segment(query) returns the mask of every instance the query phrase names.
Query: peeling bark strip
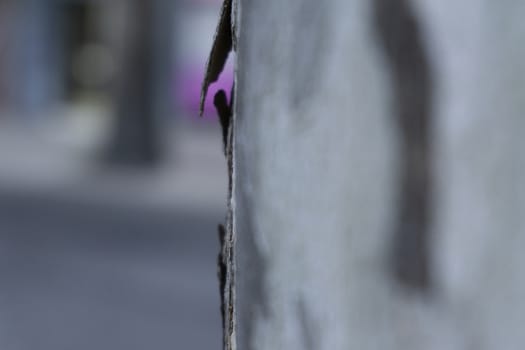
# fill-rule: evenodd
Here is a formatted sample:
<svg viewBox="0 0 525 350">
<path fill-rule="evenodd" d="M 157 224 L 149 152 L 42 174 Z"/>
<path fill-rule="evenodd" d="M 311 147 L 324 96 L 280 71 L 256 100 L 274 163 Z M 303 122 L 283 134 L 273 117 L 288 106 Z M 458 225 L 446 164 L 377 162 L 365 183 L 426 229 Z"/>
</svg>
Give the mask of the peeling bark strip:
<svg viewBox="0 0 525 350">
<path fill-rule="evenodd" d="M 228 178 L 228 189 L 226 227 L 219 225 L 220 252 L 218 258 L 218 273 L 221 297 L 221 310 L 223 326 L 223 349 L 232 350 L 234 345 L 234 302 L 233 298 L 234 274 L 234 262 L 233 247 L 234 243 L 233 230 L 232 192 L 233 184 L 233 152 L 232 143 L 233 133 L 232 120 L 233 116 L 234 86 L 232 90 L 229 104 L 228 105 L 226 94 L 222 89 L 214 95 L 214 104 L 217 110 L 222 130 L 224 152 L 227 160 Z M 202 85 L 200 103 L 200 115 L 202 115 L 209 85 L 217 80 L 224 67 L 229 54 L 232 49 L 233 38 L 232 5 L 233 0 L 224 0 L 211 51 L 208 60 Z"/>
<path fill-rule="evenodd" d="M 223 249 L 222 249 L 225 245 L 226 230 L 221 223 L 218 227 L 218 231 L 220 247 L 220 250 L 217 263 L 218 267 L 217 273 L 219 281 L 219 288 L 221 304 L 221 308 L 222 324 L 224 330 L 225 328 L 225 311 L 224 304 L 225 306 L 223 290 L 225 290 L 226 280 L 226 267 L 225 260 L 223 254 Z"/>
<path fill-rule="evenodd" d="M 231 200 L 232 196 L 233 181 L 232 176 L 233 174 L 232 129 L 233 94 L 234 90 L 232 86 L 232 93 L 230 103 L 228 105 L 226 94 L 223 90 L 218 91 L 214 98 L 214 104 L 218 113 L 222 131 L 224 152 L 227 160 L 228 170 L 228 208 L 226 222 L 226 230 L 223 225 L 219 225 L 219 229 L 220 251 L 218 259 L 218 275 L 220 284 L 221 302 L 221 310 L 223 326 L 223 339 L 224 349 L 232 349 L 233 319 L 234 304 L 233 303 L 233 236 Z"/>
<path fill-rule="evenodd" d="M 217 80 L 224 67 L 229 54 L 232 49 L 232 23 L 231 19 L 232 9 L 232 0 L 224 0 L 221 10 L 220 16 L 215 35 L 212 47 L 206 66 L 205 76 L 204 77 L 201 90 L 200 105 L 199 111 L 201 116 L 203 114 L 205 101 L 209 85 Z"/>
<path fill-rule="evenodd" d="M 432 94 L 431 87 L 431 72 L 420 34 L 420 28 L 408 0 L 375 0 L 375 23 L 381 47 L 385 54 L 392 73 L 396 115 L 402 142 L 401 188 L 398 219 L 393 238 L 393 260 L 395 276 L 403 285 L 420 290 L 429 289 L 431 281 L 429 267 L 428 244 L 429 219 L 431 187 L 431 155 L 430 132 Z"/>
<path fill-rule="evenodd" d="M 235 282 L 234 257 L 233 213 L 232 205 L 233 191 L 233 146 L 232 142 L 233 138 L 233 113 L 231 115 L 234 98 L 232 89 L 232 96 L 230 102 L 230 115 L 226 133 L 226 145 L 225 150 L 227 162 L 228 174 L 228 193 L 227 206 L 226 229 L 225 238 L 221 250 L 222 259 L 226 269 L 225 284 L 222 289 L 223 299 L 222 310 L 224 317 L 223 322 L 224 350 L 233 350 L 234 336 L 234 288 Z"/>
<path fill-rule="evenodd" d="M 234 276 L 233 269 L 233 229 L 232 222 L 233 216 L 231 205 L 233 178 L 232 180 L 233 170 L 232 137 L 232 123 L 233 89 L 232 90 L 232 97 L 228 106 L 225 92 L 221 90 L 217 92 L 214 99 L 214 103 L 218 113 L 221 124 L 223 137 L 225 155 L 227 160 L 228 170 L 228 206 L 226 222 L 226 229 L 223 225 L 219 225 L 220 252 L 218 258 L 218 276 L 220 285 L 221 303 L 221 310 L 223 330 L 223 339 L 224 349 L 228 350 L 232 349 L 232 338 L 234 325 L 233 314 L 234 310 L 233 291 Z"/>
</svg>

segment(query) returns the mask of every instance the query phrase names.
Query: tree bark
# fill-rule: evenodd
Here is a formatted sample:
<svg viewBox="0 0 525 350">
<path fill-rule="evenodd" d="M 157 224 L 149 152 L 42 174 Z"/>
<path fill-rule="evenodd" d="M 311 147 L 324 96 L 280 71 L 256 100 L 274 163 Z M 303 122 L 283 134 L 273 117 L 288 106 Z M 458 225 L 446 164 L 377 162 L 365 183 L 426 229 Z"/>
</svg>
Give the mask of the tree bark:
<svg viewBox="0 0 525 350">
<path fill-rule="evenodd" d="M 233 246 L 231 290 L 233 331 L 227 332 L 227 349 L 465 349 L 522 349 L 525 344 L 525 303 L 522 297 L 525 287 L 521 248 L 525 243 L 525 164 L 523 131 L 525 127 L 525 50 L 524 3 L 507 1 L 499 2 L 436 0 L 329 0 L 325 1 L 237 0 L 233 7 L 233 31 L 236 54 L 236 82 L 233 120 L 232 159 L 231 231 Z"/>
</svg>

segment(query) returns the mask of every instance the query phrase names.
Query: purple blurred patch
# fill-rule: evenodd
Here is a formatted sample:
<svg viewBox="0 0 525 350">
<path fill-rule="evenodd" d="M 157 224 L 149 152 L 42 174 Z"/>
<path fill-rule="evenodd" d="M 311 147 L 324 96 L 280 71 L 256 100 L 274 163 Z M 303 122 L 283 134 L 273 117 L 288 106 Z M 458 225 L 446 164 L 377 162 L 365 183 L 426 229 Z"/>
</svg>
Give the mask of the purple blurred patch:
<svg viewBox="0 0 525 350">
<path fill-rule="evenodd" d="M 183 114 L 188 116 L 193 119 L 199 117 L 199 109 L 201 86 L 204 75 L 204 65 L 194 65 L 185 67 L 177 72 L 175 83 L 175 98 L 178 104 L 183 110 Z M 229 100 L 233 81 L 233 68 L 232 63 L 228 62 L 220 76 L 218 81 L 210 85 L 205 103 L 203 117 L 206 119 L 212 119 L 216 118 L 216 112 L 213 103 L 213 99 L 215 94 L 218 90 L 222 89 L 226 92 Z"/>
</svg>

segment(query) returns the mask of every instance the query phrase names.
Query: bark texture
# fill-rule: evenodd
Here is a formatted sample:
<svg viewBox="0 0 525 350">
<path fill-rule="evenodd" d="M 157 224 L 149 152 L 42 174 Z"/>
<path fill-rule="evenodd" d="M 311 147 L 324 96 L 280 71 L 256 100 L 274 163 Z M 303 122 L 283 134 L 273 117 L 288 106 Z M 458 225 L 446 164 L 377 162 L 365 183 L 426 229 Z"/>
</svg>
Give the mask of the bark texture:
<svg viewBox="0 0 525 350">
<path fill-rule="evenodd" d="M 492 2 L 469 0 L 459 3 L 449 0 L 332 0 L 322 1 L 240 0 L 233 2 L 233 32 L 236 51 L 236 87 L 232 133 L 231 240 L 235 253 L 230 264 L 235 277 L 231 293 L 234 308 L 231 349 L 404 349 L 522 349 L 525 345 L 525 305 L 522 296 L 525 291 L 524 259 L 521 249 L 525 243 L 525 157 L 522 151 L 525 145 L 525 55 L 523 18 L 525 5 L 514 1 Z"/>
</svg>

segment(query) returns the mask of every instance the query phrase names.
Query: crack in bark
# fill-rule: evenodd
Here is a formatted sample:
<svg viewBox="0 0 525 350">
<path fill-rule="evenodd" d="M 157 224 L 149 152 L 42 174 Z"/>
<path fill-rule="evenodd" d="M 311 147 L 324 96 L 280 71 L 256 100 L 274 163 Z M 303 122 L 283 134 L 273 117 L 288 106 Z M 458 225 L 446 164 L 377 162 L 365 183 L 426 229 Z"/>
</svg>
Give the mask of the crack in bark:
<svg viewBox="0 0 525 350">
<path fill-rule="evenodd" d="M 429 256 L 429 234 L 432 166 L 430 132 L 432 101 L 432 80 L 430 66 L 421 37 L 420 27 L 409 0 L 374 0 L 374 22 L 380 46 L 385 56 L 392 75 L 395 104 L 395 115 L 401 138 L 402 163 L 401 168 L 399 206 L 398 217 L 393 239 L 393 265 L 395 277 L 402 285 L 418 290 L 429 290 L 431 283 Z"/>
</svg>

